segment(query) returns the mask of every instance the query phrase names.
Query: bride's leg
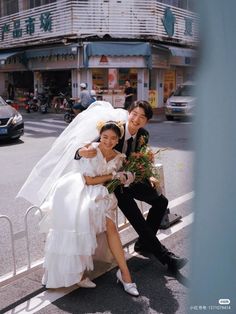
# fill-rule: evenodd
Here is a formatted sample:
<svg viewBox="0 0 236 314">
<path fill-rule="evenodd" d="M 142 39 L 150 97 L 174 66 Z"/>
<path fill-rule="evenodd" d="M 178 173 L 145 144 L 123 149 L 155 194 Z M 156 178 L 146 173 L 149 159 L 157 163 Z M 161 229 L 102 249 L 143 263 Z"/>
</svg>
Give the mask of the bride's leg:
<svg viewBox="0 0 236 314">
<path fill-rule="evenodd" d="M 109 247 L 120 269 L 122 276 L 123 280 L 128 283 L 132 282 L 129 270 L 126 261 L 123 248 L 121 242 L 115 223 L 110 219 L 106 217 L 106 233 Z"/>
</svg>

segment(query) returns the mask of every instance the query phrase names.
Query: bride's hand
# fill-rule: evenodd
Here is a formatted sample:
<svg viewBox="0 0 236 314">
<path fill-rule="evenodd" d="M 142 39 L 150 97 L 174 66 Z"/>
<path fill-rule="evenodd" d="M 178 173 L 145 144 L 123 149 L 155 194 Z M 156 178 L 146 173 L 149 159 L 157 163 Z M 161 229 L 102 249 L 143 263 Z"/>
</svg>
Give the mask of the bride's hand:
<svg viewBox="0 0 236 314">
<path fill-rule="evenodd" d="M 95 148 L 91 146 L 87 147 L 83 147 L 79 149 L 79 156 L 86 158 L 92 158 L 96 156 L 97 152 Z"/>
<path fill-rule="evenodd" d="M 114 174 L 113 175 L 112 179 L 116 179 L 120 180 L 121 184 L 125 184 L 127 179 L 127 176 L 125 172 L 124 171 L 120 171 Z"/>
</svg>

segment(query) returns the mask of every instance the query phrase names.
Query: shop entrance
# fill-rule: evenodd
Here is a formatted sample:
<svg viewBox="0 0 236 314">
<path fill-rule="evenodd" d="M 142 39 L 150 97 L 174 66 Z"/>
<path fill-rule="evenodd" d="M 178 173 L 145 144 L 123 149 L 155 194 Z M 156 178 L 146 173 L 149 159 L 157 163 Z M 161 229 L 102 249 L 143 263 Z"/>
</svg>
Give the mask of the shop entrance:
<svg viewBox="0 0 236 314">
<path fill-rule="evenodd" d="M 11 73 L 11 77 L 10 82 L 8 88 L 8 97 L 12 99 L 22 98 L 29 94 L 34 92 L 34 87 L 33 72 L 29 71 L 24 71 L 20 72 L 15 72 Z"/>
<path fill-rule="evenodd" d="M 43 88 L 45 92 L 47 91 L 49 92 L 51 96 L 57 96 L 61 93 L 71 96 L 72 91 L 71 90 L 71 71 L 69 70 L 65 70 L 61 71 L 43 71 L 41 72 L 42 74 Z"/>
<path fill-rule="evenodd" d="M 175 89 L 176 87 L 176 71 L 174 70 L 166 70 L 164 73 L 164 103 L 168 99 Z"/>
<path fill-rule="evenodd" d="M 99 98 L 109 102 L 115 107 L 124 107 L 125 101 L 125 92 L 127 88 L 126 80 L 128 80 L 130 84 L 132 91 L 132 101 L 137 99 L 137 69 L 120 68 L 120 69 L 113 68 L 109 69 L 105 68 L 97 68 L 92 70 L 92 86 Z"/>
</svg>

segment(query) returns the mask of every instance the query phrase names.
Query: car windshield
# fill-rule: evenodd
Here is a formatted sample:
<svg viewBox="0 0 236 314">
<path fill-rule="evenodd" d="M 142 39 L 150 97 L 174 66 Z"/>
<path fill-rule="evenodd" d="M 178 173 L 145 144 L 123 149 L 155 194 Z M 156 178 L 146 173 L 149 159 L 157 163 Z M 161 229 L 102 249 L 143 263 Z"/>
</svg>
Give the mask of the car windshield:
<svg viewBox="0 0 236 314">
<path fill-rule="evenodd" d="M 0 95 L 0 106 L 5 106 L 6 104 L 6 103 Z"/>
<path fill-rule="evenodd" d="M 192 85 L 181 85 L 183 86 L 179 86 L 177 90 L 174 92 L 173 96 L 193 96 L 194 92 L 193 91 L 194 86 Z"/>
</svg>

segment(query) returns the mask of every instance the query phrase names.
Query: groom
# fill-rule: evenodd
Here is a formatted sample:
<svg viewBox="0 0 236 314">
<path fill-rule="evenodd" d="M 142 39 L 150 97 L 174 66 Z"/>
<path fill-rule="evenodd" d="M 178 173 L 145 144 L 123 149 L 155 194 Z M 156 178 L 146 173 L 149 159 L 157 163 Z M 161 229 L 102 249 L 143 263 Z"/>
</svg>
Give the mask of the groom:
<svg viewBox="0 0 236 314">
<path fill-rule="evenodd" d="M 135 244 L 134 249 L 137 252 L 141 253 L 147 251 L 152 253 L 163 265 L 167 265 L 170 271 L 175 272 L 182 268 L 187 263 L 187 259 L 178 257 L 161 244 L 156 235 L 164 215 L 167 209 L 168 201 L 164 195 L 159 195 L 155 187 L 156 181 L 153 177 L 148 180 L 144 180 L 144 181 L 132 184 L 128 187 L 123 187 L 119 186 L 114 192 L 117 198 L 119 207 L 130 223 L 138 234 L 139 238 Z M 135 101 L 130 106 L 128 110 L 129 114 L 128 118 L 128 122 L 124 125 L 125 129 L 124 135 L 119 141 L 115 149 L 126 154 L 127 158 L 132 151 L 139 151 L 142 146 L 148 142 L 149 135 L 148 131 L 143 128 L 152 117 L 153 113 L 152 108 L 147 101 Z M 84 147 L 77 150 L 75 157 L 76 160 L 82 157 L 88 158 L 96 156 L 96 150 L 89 147 Z M 143 201 L 151 205 L 146 220 L 137 205 L 134 199 Z"/>
</svg>

